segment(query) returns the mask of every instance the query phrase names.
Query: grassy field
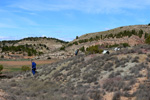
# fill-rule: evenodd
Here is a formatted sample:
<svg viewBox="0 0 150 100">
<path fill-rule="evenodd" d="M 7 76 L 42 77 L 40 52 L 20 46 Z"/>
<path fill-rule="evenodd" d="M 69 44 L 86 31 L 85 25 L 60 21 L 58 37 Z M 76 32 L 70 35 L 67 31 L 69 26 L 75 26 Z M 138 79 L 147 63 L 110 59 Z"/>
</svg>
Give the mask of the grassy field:
<svg viewBox="0 0 150 100">
<path fill-rule="evenodd" d="M 0 65 L 3 65 L 4 68 L 2 72 L 9 72 L 20 71 L 22 66 L 31 66 L 31 61 L 27 61 L 26 60 L 22 61 L 0 61 Z M 52 59 L 50 60 L 37 60 L 33 61 L 37 64 L 37 67 L 45 64 L 48 64 L 58 61 L 57 59 Z"/>
</svg>

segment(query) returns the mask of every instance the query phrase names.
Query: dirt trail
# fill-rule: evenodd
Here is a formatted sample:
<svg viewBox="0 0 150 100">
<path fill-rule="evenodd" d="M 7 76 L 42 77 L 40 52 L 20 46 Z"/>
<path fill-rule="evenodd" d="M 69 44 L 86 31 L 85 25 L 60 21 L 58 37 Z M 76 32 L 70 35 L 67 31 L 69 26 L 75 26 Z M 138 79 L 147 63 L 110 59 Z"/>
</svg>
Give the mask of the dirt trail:
<svg viewBox="0 0 150 100">
<path fill-rule="evenodd" d="M 2 65 L 11 66 L 20 66 L 27 65 L 31 65 L 31 61 L 0 61 L 1 66 Z M 60 60 L 54 59 L 50 60 L 35 60 L 36 64 L 38 65 L 45 64 L 49 64 Z"/>
</svg>

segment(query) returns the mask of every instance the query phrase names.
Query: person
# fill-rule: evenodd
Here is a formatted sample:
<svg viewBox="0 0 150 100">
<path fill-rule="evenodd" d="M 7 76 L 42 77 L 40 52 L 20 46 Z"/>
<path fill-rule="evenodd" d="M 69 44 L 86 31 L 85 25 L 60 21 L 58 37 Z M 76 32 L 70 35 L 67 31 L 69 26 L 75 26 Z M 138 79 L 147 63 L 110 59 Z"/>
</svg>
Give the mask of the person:
<svg viewBox="0 0 150 100">
<path fill-rule="evenodd" d="M 78 48 L 75 52 L 76 57 L 78 54 L 79 50 Z"/>
<path fill-rule="evenodd" d="M 32 60 L 34 59 L 31 59 L 32 67 L 32 72 L 34 76 L 36 72 L 36 63 Z"/>
</svg>

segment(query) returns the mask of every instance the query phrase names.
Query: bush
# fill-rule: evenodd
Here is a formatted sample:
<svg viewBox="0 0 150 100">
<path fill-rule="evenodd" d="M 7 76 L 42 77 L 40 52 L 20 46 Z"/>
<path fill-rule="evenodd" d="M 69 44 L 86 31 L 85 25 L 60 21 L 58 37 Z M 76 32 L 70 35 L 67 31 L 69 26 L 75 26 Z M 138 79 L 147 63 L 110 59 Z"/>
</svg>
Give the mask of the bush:
<svg viewBox="0 0 150 100">
<path fill-rule="evenodd" d="M 3 65 L 0 65 L 0 74 L 3 72 L 1 72 L 3 69 Z"/>
<path fill-rule="evenodd" d="M 91 46 L 87 48 L 86 47 L 86 51 L 90 53 L 91 54 L 100 53 L 100 54 L 104 51 L 101 49 L 99 49 L 99 45 L 94 45 L 96 46 Z"/>
<path fill-rule="evenodd" d="M 77 39 L 80 37 L 76 36 L 76 40 Z"/>
<path fill-rule="evenodd" d="M 22 66 L 21 70 L 27 72 L 25 71 L 30 71 L 32 69 L 28 66 Z"/>
<path fill-rule="evenodd" d="M 123 47 L 129 47 L 131 46 L 127 43 L 122 43 Z"/>
<path fill-rule="evenodd" d="M 148 36 L 147 37 L 145 41 L 145 43 L 150 44 L 150 35 Z"/>
<path fill-rule="evenodd" d="M 65 50 L 65 46 L 63 46 L 59 49 L 61 50 Z"/>
<path fill-rule="evenodd" d="M 85 52 L 85 50 L 84 46 L 80 48 L 80 51 Z"/>
</svg>

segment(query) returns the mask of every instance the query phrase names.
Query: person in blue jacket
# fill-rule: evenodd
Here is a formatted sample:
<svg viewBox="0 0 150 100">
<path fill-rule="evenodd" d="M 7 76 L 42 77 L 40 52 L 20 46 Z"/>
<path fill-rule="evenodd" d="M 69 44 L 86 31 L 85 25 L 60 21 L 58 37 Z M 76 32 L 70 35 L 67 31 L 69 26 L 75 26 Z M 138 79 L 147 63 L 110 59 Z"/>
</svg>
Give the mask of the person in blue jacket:
<svg viewBox="0 0 150 100">
<path fill-rule="evenodd" d="M 36 63 L 32 60 L 34 59 L 31 60 L 32 66 L 32 72 L 34 76 L 36 72 Z"/>
<path fill-rule="evenodd" d="M 79 51 L 79 50 L 78 48 L 75 52 L 75 56 L 77 56 Z"/>
</svg>

